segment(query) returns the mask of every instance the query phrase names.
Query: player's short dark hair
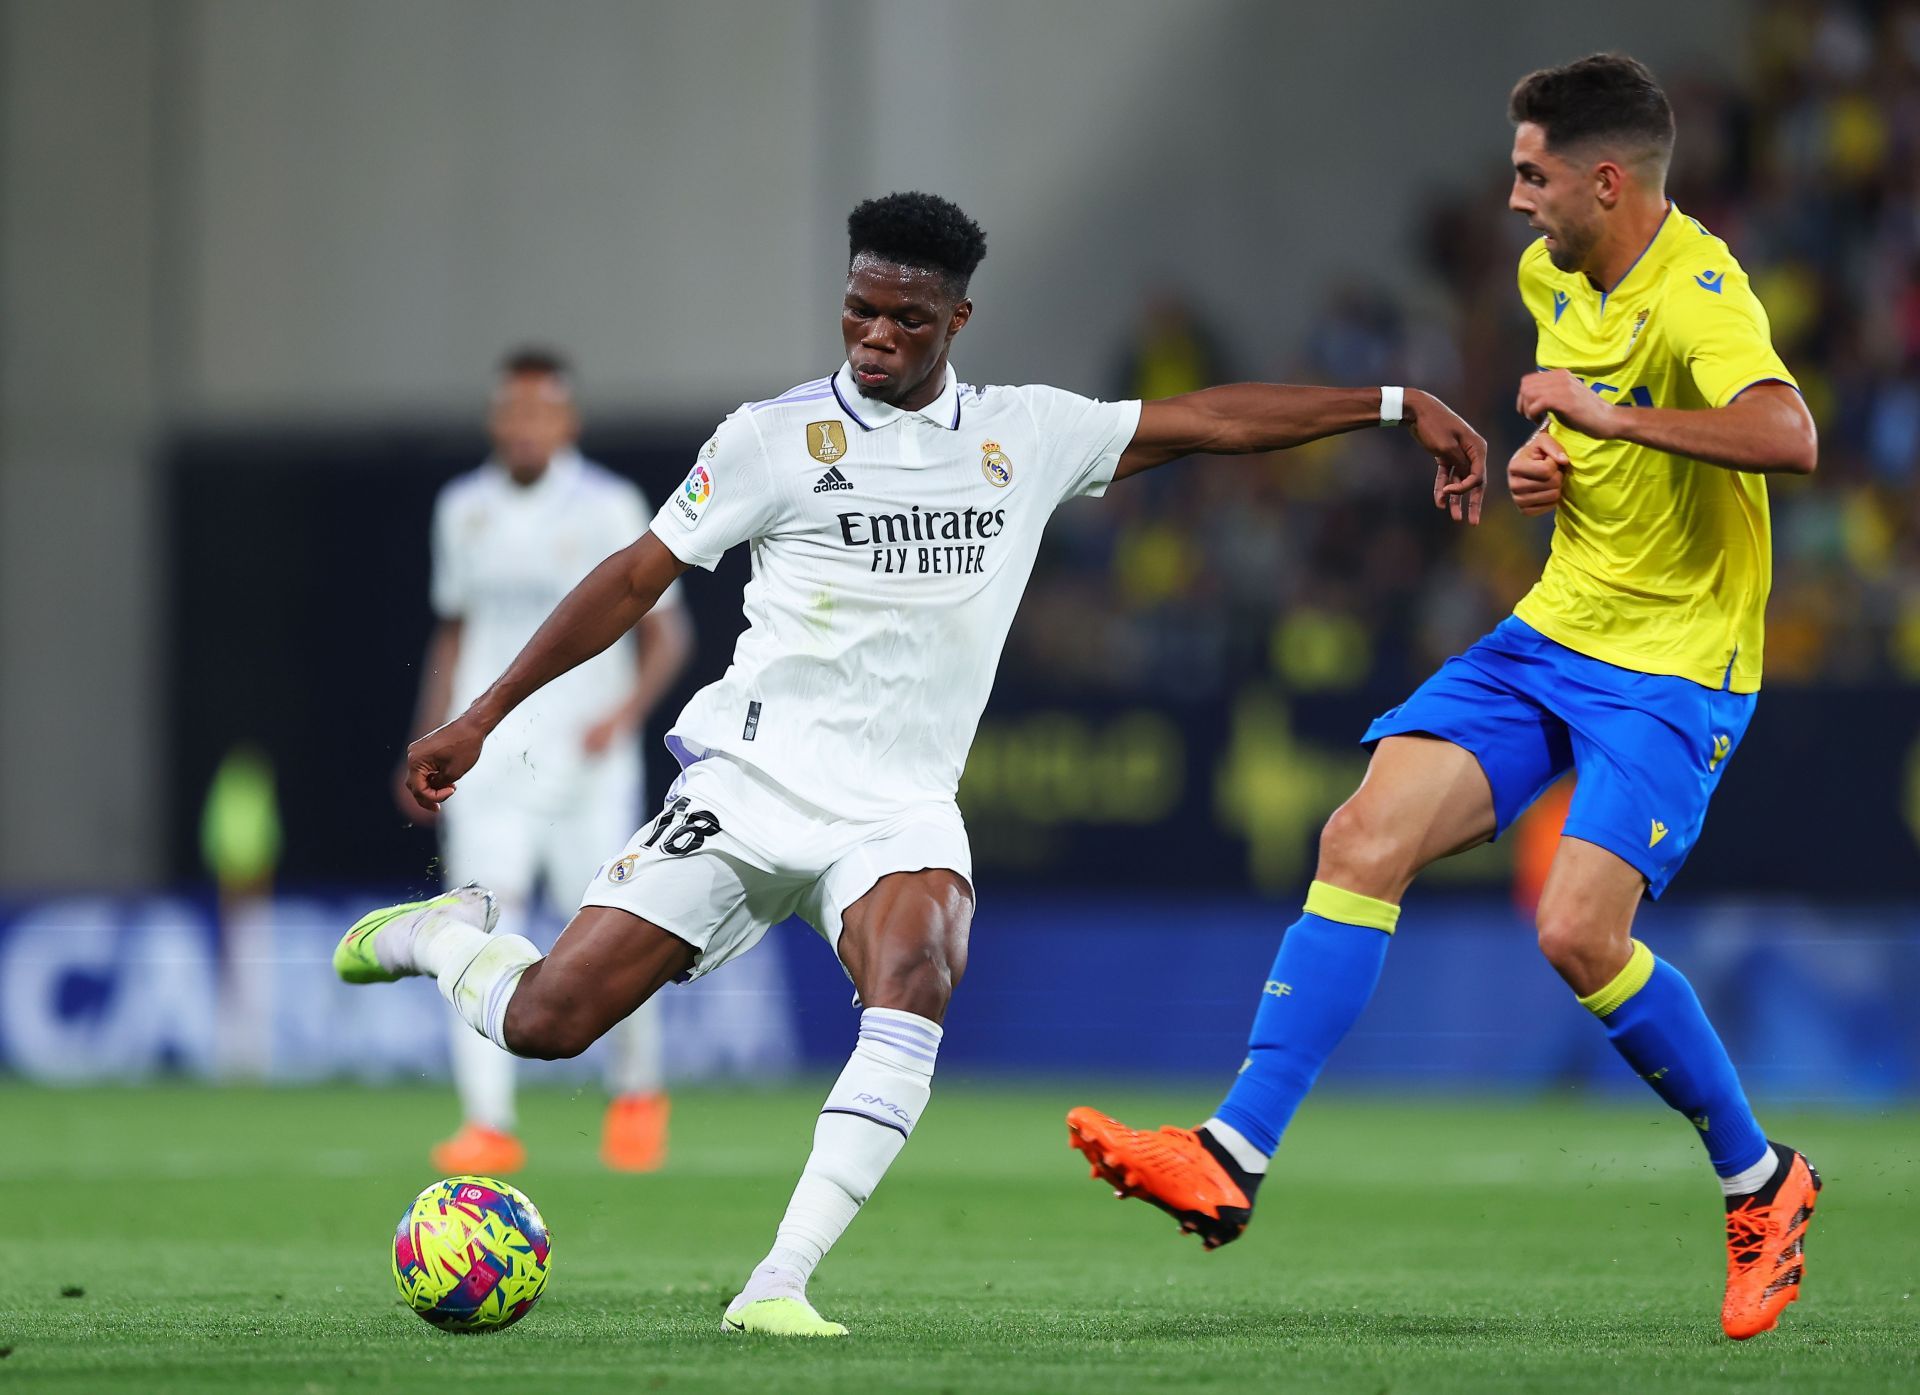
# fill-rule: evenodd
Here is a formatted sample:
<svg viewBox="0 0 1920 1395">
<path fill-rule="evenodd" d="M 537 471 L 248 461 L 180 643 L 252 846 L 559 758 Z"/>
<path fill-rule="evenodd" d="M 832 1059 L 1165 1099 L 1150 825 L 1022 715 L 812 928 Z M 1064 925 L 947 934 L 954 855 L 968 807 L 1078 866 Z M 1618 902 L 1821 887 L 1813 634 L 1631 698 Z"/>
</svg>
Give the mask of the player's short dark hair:
<svg viewBox="0 0 1920 1395">
<path fill-rule="evenodd" d="M 556 349 L 542 345 L 523 345 L 510 350 L 499 361 L 498 372 L 500 377 L 543 376 L 555 378 L 568 388 L 572 388 L 573 368 L 567 357 Z"/>
<path fill-rule="evenodd" d="M 987 252 L 984 231 L 955 204 L 938 196 L 921 192 L 897 192 L 860 203 L 848 217 L 849 264 L 864 252 L 891 263 L 940 272 L 956 296 L 964 294 L 971 276 Z"/>
<path fill-rule="evenodd" d="M 1571 63 L 1530 73 L 1515 86 L 1509 100 L 1509 117 L 1515 124 L 1532 123 L 1541 126 L 1549 149 L 1558 152 L 1577 146 L 1605 143 L 1638 146 L 1665 161 L 1674 146 L 1675 125 L 1672 107 L 1655 77 L 1643 63 L 1623 53 L 1592 54 Z"/>
</svg>

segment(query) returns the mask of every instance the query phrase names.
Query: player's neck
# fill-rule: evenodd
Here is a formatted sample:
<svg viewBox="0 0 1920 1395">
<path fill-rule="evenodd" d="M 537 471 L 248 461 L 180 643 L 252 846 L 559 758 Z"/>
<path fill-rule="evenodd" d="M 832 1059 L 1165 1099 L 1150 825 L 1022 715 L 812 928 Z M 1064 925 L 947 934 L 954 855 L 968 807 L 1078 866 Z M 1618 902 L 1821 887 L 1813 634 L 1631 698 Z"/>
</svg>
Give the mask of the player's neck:
<svg viewBox="0 0 1920 1395">
<path fill-rule="evenodd" d="M 922 382 L 892 405 L 902 412 L 915 412 L 920 411 L 937 399 L 945 389 L 947 374 L 947 356 L 943 353 Z"/>
<path fill-rule="evenodd" d="M 552 467 L 552 458 L 528 469 L 517 469 L 511 465 L 507 466 L 507 472 L 511 483 L 520 488 L 532 488 L 546 478 Z"/>
<path fill-rule="evenodd" d="M 1663 225 L 1671 206 L 1665 194 L 1661 192 L 1635 200 L 1631 206 L 1622 206 L 1585 272 L 1590 280 L 1603 294 L 1610 294 L 1647 251 Z"/>
</svg>

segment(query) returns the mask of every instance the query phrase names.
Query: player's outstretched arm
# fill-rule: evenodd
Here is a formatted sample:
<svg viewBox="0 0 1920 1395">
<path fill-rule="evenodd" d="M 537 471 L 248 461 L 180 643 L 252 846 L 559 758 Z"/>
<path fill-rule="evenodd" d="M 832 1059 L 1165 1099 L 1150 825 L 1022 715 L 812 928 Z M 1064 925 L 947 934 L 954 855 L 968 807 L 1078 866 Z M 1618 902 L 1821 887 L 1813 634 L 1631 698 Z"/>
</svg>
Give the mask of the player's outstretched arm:
<svg viewBox="0 0 1920 1395">
<path fill-rule="evenodd" d="M 486 736 L 522 701 L 551 681 L 608 648 L 641 620 L 686 567 L 649 530 L 632 544 L 604 560 L 564 598 L 512 662 L 505 672 L 458 717 L 411 743 L 406 756 L 407 785 L 415 800 L 427 808 L 437 807 L 454 792 L 456 782 L 477 763 Z"/>
<path fill-rule="evenodd" d="M 1522 415 L 1538 423 L 1547 413 L 1593 439 L 1618 439 L 1740 472 L 1812 474 L 1817 467 L 1818 447 L 1816 426 L 1800 394 L 1783 382 L 1757 382 L 1721 408 L 1688 409 L 1624 406 L 1606 401 L 1564 369 L 1536 371 L 1521 379 L 1517 405 Z"/>
<path fill-rule="evenodd" d="M 1381 423 L 1381 388 L 1356 389 L 1247 383 L 1211 388 L 1143 404 L 1137 431 L 1115 470 L 1116 480 L 1191 454 L 1244 454 L 1278 450 Z M 1417 389 L 1405 389 L 1401 420 L 1436 463 L 1433 502 L 1458 521 L 1479 522 L 1485 481 L 1486 447 L 1484 439 L 1436 397 Z"/>
</svg>

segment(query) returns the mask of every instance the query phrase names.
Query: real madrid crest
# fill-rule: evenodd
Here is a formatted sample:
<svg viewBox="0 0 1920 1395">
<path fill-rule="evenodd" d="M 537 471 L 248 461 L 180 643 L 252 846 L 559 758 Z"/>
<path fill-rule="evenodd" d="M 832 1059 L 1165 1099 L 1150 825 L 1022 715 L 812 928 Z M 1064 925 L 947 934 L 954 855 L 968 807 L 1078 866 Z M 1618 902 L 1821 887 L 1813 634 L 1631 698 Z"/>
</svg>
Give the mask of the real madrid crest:
<svg viewBox="0 0 1920 1395">
<path fill-rule="evenodd" d="M 810 423 L 805 427 L 808 452 L 817 460 L 830 466 L 846 455 L 847 446 L 843 423 L 837 421 L 820 421 Z"/>
<path fill-rule="evenodd" d="M 981 468 L 986 479 L 996 487 L 1006 487 L 1011 481 L 1011 462 L 995 440 L 987 440 L 982 443 L 982 454 Z"/>
<path fill-rule="evenodd" d="M 607 879 L 613 883 L 623 883 L 631 878 L 639 854 L 629 853 L 612 863 L 608 870 Z"/>
</svg>

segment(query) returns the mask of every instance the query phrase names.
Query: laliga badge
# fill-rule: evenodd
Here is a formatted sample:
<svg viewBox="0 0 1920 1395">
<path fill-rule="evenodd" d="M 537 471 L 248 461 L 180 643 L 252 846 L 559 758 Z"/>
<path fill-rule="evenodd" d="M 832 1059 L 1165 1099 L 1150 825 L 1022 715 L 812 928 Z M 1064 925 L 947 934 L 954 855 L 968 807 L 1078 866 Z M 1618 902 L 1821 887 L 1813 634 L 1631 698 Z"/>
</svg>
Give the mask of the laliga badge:
<svg viewBox="0 0 1920 1395">
<path fill-rule="evenodd" d="M 1003 488 L 1011 483 L 1011 461 L 1001 450 L 997 442 L 989 440 L 983 442 L 981 468 L 986 479 L 996 487 Z"/>
<path fill-rule="evenodd" d="M 696 463 L 682 484 L 672 497 L 676 516 L 686 529 L 692 530 L 697 524 L 714 491 L 713 475 L 704 463 Z"/>
</svg>

